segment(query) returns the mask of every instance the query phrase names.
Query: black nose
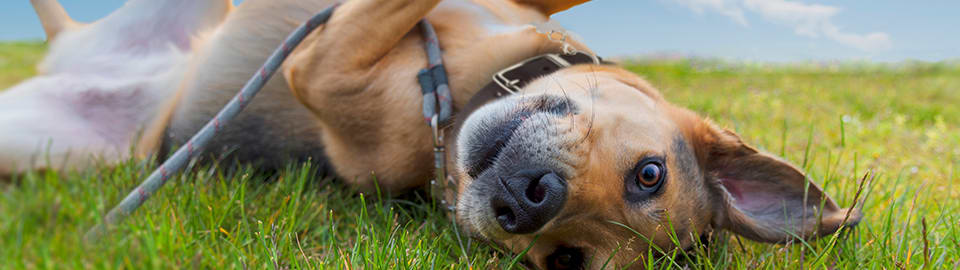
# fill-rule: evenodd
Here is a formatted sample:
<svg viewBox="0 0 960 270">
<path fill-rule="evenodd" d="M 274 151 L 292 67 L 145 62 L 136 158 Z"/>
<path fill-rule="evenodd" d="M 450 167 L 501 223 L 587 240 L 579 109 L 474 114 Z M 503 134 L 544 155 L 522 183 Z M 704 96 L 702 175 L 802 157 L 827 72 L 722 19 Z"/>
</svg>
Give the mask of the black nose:
<svg viewBox="0 0 960 270">
<path fill-rule="evenodd" d="M 523 234 L 535 232 L 555 216 L 564 206 L 566 199 L 566 181 L 553 172 L 546 170 L 525 170 L 517 173 L 512 176 L 499 178 L 499 187 L 491 197 L 491 206 L 501 227 L 508 233 Z"/>
</svg>

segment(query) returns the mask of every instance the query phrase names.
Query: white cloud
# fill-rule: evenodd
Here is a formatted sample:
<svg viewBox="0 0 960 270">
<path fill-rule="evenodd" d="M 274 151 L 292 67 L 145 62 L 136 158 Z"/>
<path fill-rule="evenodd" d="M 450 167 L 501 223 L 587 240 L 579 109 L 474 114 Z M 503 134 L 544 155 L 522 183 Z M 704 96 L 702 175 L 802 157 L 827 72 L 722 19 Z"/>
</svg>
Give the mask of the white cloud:
<svg viewBox="0 0 960 270">
<path fill-rule="evenodd" d="M 866 51 L 881 51 L 890 49 L 892 45 L 889 35 L 882 32 L 876 32 L 861 34 L 845 32 L 830 20 L 841 11 L 839 7 L 816 4 L 808 4 L 795 1 L 781 0 L 671 0 L 685 6 L 699 14 L 709 11 L 716 12 L 726 16 L 743 25 L 748 25 L 745 15 L 746 12 L 756 13 L 765 19 L 773 22 L 793 27 L 794 32 L 798 35 L 814 38 L 824 37 L 845 45 Z"/>
<path fill-rule="evenodd" d="M 739 7 L 735 1 L 721 0 L 673 0 L 673 1 L 684 5 L 700 15 L 707 9 L 720 13 L 733 19 L 739 23 L 746 25 L 748 24 L 743 14 L 743 10 Z"/>
</svg>

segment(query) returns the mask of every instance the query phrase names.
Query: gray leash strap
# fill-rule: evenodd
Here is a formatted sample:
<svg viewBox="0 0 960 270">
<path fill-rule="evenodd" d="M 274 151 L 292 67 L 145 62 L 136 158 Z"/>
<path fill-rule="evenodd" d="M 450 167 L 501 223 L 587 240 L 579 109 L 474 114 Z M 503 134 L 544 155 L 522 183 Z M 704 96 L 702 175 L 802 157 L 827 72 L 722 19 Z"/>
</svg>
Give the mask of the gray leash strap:
<svg viewBox="0 0 960 270">
<path fill-rule="evenodd" d="M 447 75 L 442 60 L 442 53 L 439 46 L 439 41 L 432 25 L 424 19 L 420 23 L 420 27 L 425 39 L 425 49 L 428 59 L 428 67 L 418 72 L 418 78 L 423 94 L 423 116 L 426 123 L 431 129 L 434 147 L 434 179 L 430 181 L 430 192 L 440 203 L 444 210 L 453 212 L 456 197 L 449 193 L 450 188 L 456 186 L 452 178 L 447 174 L 446 163 L 446 155 L 444 129 L 450 122 L 453 112 L 453 102 Z"/>
<path fill-rule="evenodd" d="M 425 49 L 428 59 L 428 67 L 422 70 L 418 74 L 418 80 L 421 86 L 423 97 L 423 114 L 425 122 L 430 125 L 433 117 L 437 117 L 440 125 L 446 124 L 451 117 L 453 112 L 452 105 L 452 98 L 448 84 L 448 78 L 442 60 L 442 54 L 439 46 L 439 42 L 434 29 L 430 23 L 423 19 L 419 25 L 424 36 L 425 42 Z"/>
<path fill-rule="evenodd" d="M 244 86 L 234 98 L 229 101 L 225 107 L 182 147 L 181 147 L 155 170 L 136 188 L 131 192 L 115 207 L 107 213 L 102 222 L 98 224 L 86 233 L 85 238 L 88 242 L 95 242 L 104 236 L 107 232 L 137 209 L 161 187 L 176 173 L 183 169 L 184 165 L 200 151 L 225 125 L 244 109 L 270 78 L 280 67 L 283 62 L 297 45 L 299 45 L 308 34 L 327 21 L 332 16 L 335 5 L 317 14 L 293 31 L 280 46 L 269 57 L 266 61 Z"/>
<path fill-rule="evenodd" d="M 336 4 L 315 15 L 292 32 L 287 38 L 271 55 L 234 98 L 229 101 L 226 106 L 183 146 L 181 147 L 155 170 L 136 188 L 125 197 L 118 205 L 108 212 L 103 221 L 87 232 L 85 236 L 86 241 L 91 242 L 97 241 L 138 208 L 175 174 L 183 169 L 184 165 L 200 151 L 225 125 L 243 110 L 279 68 L 295 47 L 299 45 L 307 35 L 326 22 L 332 15 Z M 420 25 L 424 35 L 430 66 L 420 74 L 429 73 L 429 77 L 419 76 L 422 86 L 426 77 L 429 88 L 424 86 L 424 114 L 428 113 L 428 102 L 431 107 L 430 114 L 434 119 L 434 132 L 436 136 L 437 118 L 447 120 L 452 114 L 452 102 L 436 34 L 432 27 L 426 20 L 422 20 Z M 432 99 L 428 100 L 428 88 L 432 94 Z M 442 153 L 442 134 L 439 139 Z M 441 108 L 439 112 L 435 112 L 438 104 Z"/>
</svg>

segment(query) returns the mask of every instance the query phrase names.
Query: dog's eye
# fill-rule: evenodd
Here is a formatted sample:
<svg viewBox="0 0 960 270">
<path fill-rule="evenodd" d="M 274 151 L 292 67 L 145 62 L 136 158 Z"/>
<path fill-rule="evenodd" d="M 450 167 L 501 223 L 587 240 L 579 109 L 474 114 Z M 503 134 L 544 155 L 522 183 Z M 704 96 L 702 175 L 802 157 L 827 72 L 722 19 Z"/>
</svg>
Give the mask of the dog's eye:
<svg viewBox="0 0 960 270">
<path fill-rule="evenodd" d="M 582 252 L 580 249 L 567 247 L 558 247 L 551 255 L 547 256 L 546 261 L 547 269 L 553 270 L 554 269 L 583 269 L 584 257 Z"/>
<path fill-rule="evenodd" d="M 633 168 L 624 175 L 625 199 L 631 202 L 638 203 L 649 199 L 660 194 L 660 190 L 668 179 L 667 174 L 667 167 L 664 166 L 664 158 L 654 156 L 644 158 L 637 163 Z"/>
<path fill-rule="evenodd" d="M 663 179 L 664 171 L 662 166 L 663 165 L 656 161 L 650 161 L 642 165 L 636 176 L 637 184 L 645 188 L 649 189 L 656 188 L 660 182 Z"/>
</svg>

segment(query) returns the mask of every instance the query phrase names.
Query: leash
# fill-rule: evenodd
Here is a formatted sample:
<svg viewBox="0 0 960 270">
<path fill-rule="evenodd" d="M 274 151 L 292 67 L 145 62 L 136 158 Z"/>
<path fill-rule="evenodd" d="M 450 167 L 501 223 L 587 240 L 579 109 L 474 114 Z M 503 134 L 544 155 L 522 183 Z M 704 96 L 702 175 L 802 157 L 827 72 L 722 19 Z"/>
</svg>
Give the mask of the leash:
<svg viewBox="0 0 960 270">
<path fill-rule="evenodd" d="M 272 54 L 236 95 L 225 106 L 221 111 L 193 136 L 185 145 L 181 147 L 148 176 L 140 185 L 131 192 L 116 206 L 108 212 L 101 222 L 86 233 L 85 240 L 90 243 L 97 241 L 137 209 L 169 180 L 173 175 L 182 170 L 185 164 L 199 153 L 210 140 L 231 120 L 243 110 L 274 74 L 296 46 L 300 44 L 308 34 L 328 21 L 337 5 L 334 5 L 315 15 L 294 30 Z M 418 74 L 424 96 L 423 110 L 425 117 L 431 118 L 427 121 L 433 129 L 435 141 L 435 152 L 444 154 L 441 123 L 447 122 L 452 114 L 451 96 L 442 62 L 438 39 L 432 26 L 425 20 L 421 20 L 420 26 L 426 41 L 425 47 L 429 60 L 429 67 Z M 441 161 L 436 162 L 438 166 L 444 166 L 441 155 Z M 438 175 L 445 175 L 445 167 L 439 167 L 443 169 Z"/>
<path fill-rule="evenodd" d="M 435 31 L 428 21 L 424 20 L 419 24 L 425 37 L 425 49 L 428 56 L 428 67 L 418 72 L 418 78 L 423 94 L 423 116 L 427 125 L 431 128 L 434 147 L 434 168 L 435 176 L 430 182 L 430 192 L 434 198 L 439 198 L 441 207 L 446 211 L 451 212 L 455 211 L 456 194 L 451 192 L 450 186 L 456 187 L 456 182 L 446 171 L 446 155 L 444 130 L 449 124 L 453 113 L 452 98 L 448 84 L 448 79 L 442 61 L 440 48 Z"/>
</svg>

